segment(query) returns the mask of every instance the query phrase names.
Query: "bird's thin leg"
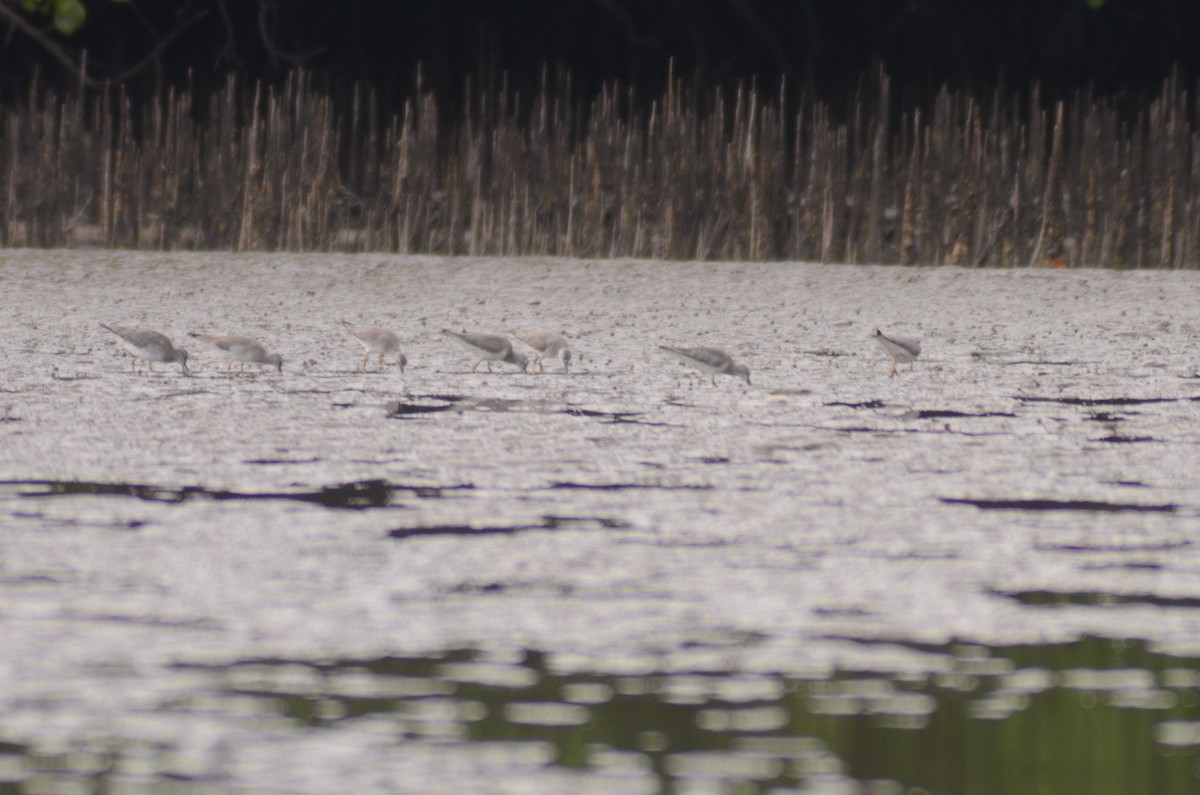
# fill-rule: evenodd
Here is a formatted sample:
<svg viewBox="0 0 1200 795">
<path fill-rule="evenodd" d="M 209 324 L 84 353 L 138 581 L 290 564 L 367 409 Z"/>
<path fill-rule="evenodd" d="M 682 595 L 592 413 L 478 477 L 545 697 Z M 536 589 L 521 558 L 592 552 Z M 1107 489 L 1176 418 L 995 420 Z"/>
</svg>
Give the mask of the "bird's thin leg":
<svg viewBox="0 0 1200 795">
<path fill-rule="evenodd" d="M 715 373 L 711 375 L 711 380 L 712 386 L 716 386 L 715 379 Z"/>
<path fill-rule="evenodd" d="M 136 363 L 137 361 L 136 357 L 131 355 L 131 373 L 137 373 L 137 367 Z"/>
<path fill-rule="evenodd" d="M 890 376 L 894 378 L 898 376 L 897 363 L 897 358 L 893 356 L 893 362 L 891 371 Z"/>
<path fill-rule="evenodd" d="M 489 373 L 493 372 L 490 360 L 487 360 L 487 369 Z"/>
<path fill-rule="evenodd" d="M 384 370 L 384 355 L 380 353 L 379 358 L 379 362 L 378 369 L 381 374 Z"/>
<path fill-rule="evenodd" d="M 232 378 L 232 360 L 227 360 L 227 380 Z"/>
<path fill-rule="evenodd" d="M 482 358 L 481 360 L 477 361 L 473 367 L 471 372 L 474 373 L 476 372 L 479 364 L 483 362 Z"/>
<path fill-rule="evenodd" d="M 364 357 L 360 366 L 360 370 L 363 372 L 366 372 L 366 368 L 369 357 L 369 352 L 363 356 Z"/>
</svg>

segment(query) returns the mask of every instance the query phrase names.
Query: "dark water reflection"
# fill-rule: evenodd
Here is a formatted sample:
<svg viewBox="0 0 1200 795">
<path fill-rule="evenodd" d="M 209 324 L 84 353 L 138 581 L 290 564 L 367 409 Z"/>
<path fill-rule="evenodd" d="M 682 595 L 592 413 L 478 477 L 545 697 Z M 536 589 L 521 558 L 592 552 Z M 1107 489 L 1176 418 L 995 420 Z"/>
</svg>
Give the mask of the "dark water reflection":
<svg viewBox="0 0 1200 795">
<path fill-rule="evenodd" d="M 453 491 L 473 488 L 469 483 L 442 487 L 395 484 L 381 479 L 372 479 L 322 487 L 313 491 L 266 492 L 247 492 L 213 489 L 196 486 L 173 488 L 141 484 L 75 481 L 32 480 L 24 481 L 0 481 L 0 491 L 13 488 L 20 497 L 31 498 L 66 496 L 113 496 L 128 497 L 151 502 L 180 503 L 191 500 L 234 501 L 293 501 L 314 504 L 329 508 L 355 510 L 389 507 L 397 503 L 399 494 L 424 499 L 441 497 L 444 491 Z M 246 463 L 269 465 L 272 461 L 258 460 Z"/>
<path fill-rule="evenodd" d="M 220 668 L 186 669 L 211 676 L 213 690 L 167 709 L 208 714 L 223 707 L 288 721 L 302 731 L 335 732 L 364 719 L 388 722 L 396 743 L 496 744 L 528 763 L 525 747 L 546 764 L 610 778 L 613 791 L 660 791 L 779 792 L 798 788 L 820 792 L 915 792 L 982 795 L 1017 793 L 1163 794 L 1200 792 L 1200 661 L 1151 652 L 1144 643 L 1089 638 L 1068 644 L 987 648 L 976 646 L 926 647 L 938 672 L 902 675 L 845 671 L 830 679 L 810 680 L 763 675 L 684 675 L 624 676 L 556 673 L 554 659 L 532 650 L 507 656 L 457 650 L 440 656 L 309 662 L 258 659 Z M 3 795 L 41 791 L 27 786 L 39 776 L 70 776 L 73 761 L 85 767 L 74 775 L 99 787 L 122 765 L 121 753 L 33 756 L 16 744 L 0 746 Z M 163 779 L 168 791 L 187 791 L 182 781 Z"/>
<path fill-rule="evenodd" d="M 262 697 L 265 707 L 311 726 L 335 729 L 338 723 L 376 712 L 396 717 L 401 736 L 419 738 L 427 732 L 424 704 L 440 700 L 455 707 L 445 711 L 461 739 L 473 742 L 542 742 L 554 746 L 554 764 L 580 768 L 619 764 L 651 770 L 665 792 L 692 778 L 718 780 L 740 792 L 809 785 L 846 776 L 861 782 L 884 780 L 937 793 L 1188 793 L 1200 790 L 1200 671 L 1197 662 L 1153 653 L 1144 644 L 1092 638 L 1069 644 L 986 649 L 969 646 L 927 649 L 949 662 L 941 674 L 901 677 L 847 671 L 830 680 L 808 681 L 773 677 L 677 676 L 625 677 L 553 674 L 549 660 L 534 651 L 512 665 L 487 661 L 468 651 L 439 658 L 400 658 L 312 665 L 313 670 L 328 687 L 311 692 L 278 692 L 271 688 L 273 662 L 251 662 L 220 672 L 228 692 Z M 336 684 L 350 674 L 382 683 L 379 692 L 350 695 Z M 382 696 L 391 680 L 429 688 L 429 692 L 397 697 Z"/>
</svg>

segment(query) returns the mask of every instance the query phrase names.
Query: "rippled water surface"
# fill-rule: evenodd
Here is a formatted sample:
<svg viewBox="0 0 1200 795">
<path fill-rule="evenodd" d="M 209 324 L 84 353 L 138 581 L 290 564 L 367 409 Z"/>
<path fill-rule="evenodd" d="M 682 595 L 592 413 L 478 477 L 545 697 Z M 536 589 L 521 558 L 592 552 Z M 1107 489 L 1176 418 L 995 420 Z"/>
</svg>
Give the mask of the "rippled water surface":
<svg viewBox="0 0 1200 795">
<path fill-rule="evenodd" d="M 1017 793 L 1190 793 L 1200 789 L 1200 446 L 1198 361 L 1200 274 L 911 269 L 844 266 L 439 259 L 374 256 L 198 255 L 2 251 L 0 269 L 0 793 L 179 792 Z M 443 328 L 509 332 L 532 326 L 566 333 L 576 354 L 571 373 L 471 372 L 471 356 L 436 332 Z M 98 322 L 158 329 L 191 351 L 192 378 L 171 364 L 133 373 L 122 347 Z M 226 378 L 224 363 L 186 337 L 188 332 L 252 335 L 283 355 L 285 368 Z M 404 340 L 408 372 L 360 373 L 361 349 L 339 320 L 388 325 Z M 702 379 L 657 349 L 658 344 L 721 346 L 750 367 L 752 382 Z M 870 335 L 876 327 L 921 338 L 923 356 L 896 379 Z"/>
</svg>

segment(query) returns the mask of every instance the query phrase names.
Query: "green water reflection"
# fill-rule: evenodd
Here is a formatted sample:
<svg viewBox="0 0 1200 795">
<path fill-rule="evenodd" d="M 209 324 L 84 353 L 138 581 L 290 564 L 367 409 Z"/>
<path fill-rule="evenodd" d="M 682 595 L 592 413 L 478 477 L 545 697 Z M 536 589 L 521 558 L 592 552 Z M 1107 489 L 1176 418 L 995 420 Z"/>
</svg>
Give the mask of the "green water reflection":
<svg viewBox="0 0 1200 795">
<path fill-rule="evenodd" d="M 846 672 L 831 680 L 809 681 L 770 677 L 680 676 L 644 677 L 556 676 L 540 654 L 530 653 L 512 667 L 462 652 L 440 659 L 391 659 L 324 666 L 319 670 L 334 678 L 353 669 L 372 675 L 443 683 L 445 691 L 415 698 L 447 698 L 461 705 L 475 705 L 462 715 L 460 736 L 475 742 L 542 741 L 556 747 L 558 764 L 586 769 L 593 757 L 615 749 L 642 756 L 667 792 L 676 781 L 696 776 L 769 788 L 795 786 L 840 773 L 860 781 L 887 780 L 937 793 L 1192 793 L 1200 790 L 1196 743 L 1188 741 L 1190 727 L 1200 720 L 1200 676 L 1195 662 L 1149 652 L 1144 644 L 1091 638 L 1072 644 L 999 648 L 961 646 L 923 650 L 944 655 L 949 664 L 942 673 L 901 679 L 865 672 Z M 356 698 L 329 692 L 287 695 L 279 702 L 282 713 L 317 726 L 376 712 L 396 712 L 402 725 L 412 699 Z M 413 725 L 408 733 L 419 737 L 427 727 Z M 329 711 L 331 697 L 341 708 Z"/>
<path fill-rule="evenodd" d="M 215 691 L 169 709 L 211 711 L 225 700 L 245 713 L 248 698 L 259 714 L 279 716 L 311 731 L 333 731 L 355 720 L 391 721 L 397 743 L 430 741 L 546 748 L 545 763 L 606 776 L 618 770 L 644 786 L 620 791 L 705 792 L 926 792 L 935 795 L 1067 794 L 1157 795 L 1200 792 L 1200 668 L 1198 661 L 1151 652 L 1144 643 L 1090 638 L 1069 644 L 989 648 L 962 645 L 918 648 L 930 656 L 932 673 L 899 675 L 846 671 L 831 679 L 809 680 L 760 675 L 621 676 L 555 673 L 554 659 L 535 652 L 500 655 L 458 651 L 435 657 L 323 662 L 257 660 L 212 670 Z M 25 793 L 20 781 L 0 784 L 0 793 Z"/>
</svg>

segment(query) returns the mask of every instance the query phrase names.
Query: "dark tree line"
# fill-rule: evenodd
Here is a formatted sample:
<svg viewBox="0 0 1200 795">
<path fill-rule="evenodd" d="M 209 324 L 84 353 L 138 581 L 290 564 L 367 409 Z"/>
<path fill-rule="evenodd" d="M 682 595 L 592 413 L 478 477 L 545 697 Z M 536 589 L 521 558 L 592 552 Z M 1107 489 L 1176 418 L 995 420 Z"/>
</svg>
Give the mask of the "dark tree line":
<svg viewBox="0 0 1200 795">
<path fill-rule="evenodd" d="M 0 183 L 0 245 L 59 245 L 256 250 L 386 250 L 445 254 L 615 256 L 1023 266 L 1065 261 L 1116 267 L 1200 267 L 1199 0 L 350 0 L 0 0 Z"/>
<path fill-rule="evenodd" d="M 467 81 L 507 81 L 511 88 L 533 91 L 547 66 L 569 71 L 580 99 L 589 101 L 607 80 L 656 96 L 666 84 L 668 63 L 699 86 L 728 85 L 751 78 L 770 86 L 782 77 L 836 99 L 879 64 L 885 65 L 900 92 L 931 94 L 941 85 L 983 90 L 999 79 L 1016 88 L 1037 80 L 1051 96 L 1089 85 L 1104 95 L 1151 90 L 1176 66 L 1188 82 L 1200 75 L 1200 4 L 1193 0 L 703 0 L 176 0 L 86 0 L 87 20 L 70 36 L 57 32 L 48 17 L 21 10 L 19 0 L 0 0 L 0 104 L 24 95 L 36 71 L 43 83 L 64 91 L 78 82 L 85 57 L 88 80 L 123 82 L 135 103 L 173 85 L 202 93 L 220 88 L 231 71 L 245 81 L 281 82 L 298 65 L 328 86 L 368 85 L 385 96 L 412 95 L 419 68 L 424 86 L 452 106 Z"/>
</svg>

